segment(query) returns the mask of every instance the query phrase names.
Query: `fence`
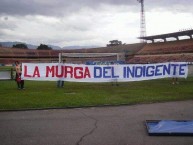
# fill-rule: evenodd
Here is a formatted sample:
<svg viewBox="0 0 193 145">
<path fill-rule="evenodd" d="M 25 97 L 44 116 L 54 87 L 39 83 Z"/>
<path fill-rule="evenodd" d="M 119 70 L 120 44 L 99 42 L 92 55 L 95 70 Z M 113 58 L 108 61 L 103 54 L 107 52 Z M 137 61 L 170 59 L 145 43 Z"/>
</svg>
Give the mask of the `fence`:
<svg viewBox="0 0 193 145">
<path fill-rule="evenodd" d="M 11 79 L 11 76 L 10 71 L 0 71 L 0 80 L 4 80 Z"/>
<path fill-rule="evenodd" d="M 9 80 L 14 78 L 14 73 L 13 69 L 9 69 L 11 70 L 0 70 L 0 80 Z"/>
</svg>

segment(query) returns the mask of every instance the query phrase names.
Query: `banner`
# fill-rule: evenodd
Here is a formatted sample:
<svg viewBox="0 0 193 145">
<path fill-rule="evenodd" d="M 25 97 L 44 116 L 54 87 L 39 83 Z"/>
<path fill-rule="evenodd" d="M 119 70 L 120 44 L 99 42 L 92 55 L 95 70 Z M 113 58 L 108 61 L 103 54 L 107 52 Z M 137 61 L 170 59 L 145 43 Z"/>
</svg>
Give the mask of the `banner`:
<svg viewBox="0 0 193 145">
<path fill-rule="evenodd" d="M 119 82 L 138 81 L 156 79 L 175 77 L 182 78 L 186 78 L 188 73 L 188 67 L 187 63 L 183 62 L 170 62 L 168 63 L 146 64 L 137 64 L 115 65 L 86 65 L 82 64 L 78 65 L 78 64 L 56 63 L 22 63 L 22 79 L 27 80 L 33 80 L 54 81 L 61 80 L 65 81 L 76 82 L 108 82 L 117 81 Z"/>
</svg>

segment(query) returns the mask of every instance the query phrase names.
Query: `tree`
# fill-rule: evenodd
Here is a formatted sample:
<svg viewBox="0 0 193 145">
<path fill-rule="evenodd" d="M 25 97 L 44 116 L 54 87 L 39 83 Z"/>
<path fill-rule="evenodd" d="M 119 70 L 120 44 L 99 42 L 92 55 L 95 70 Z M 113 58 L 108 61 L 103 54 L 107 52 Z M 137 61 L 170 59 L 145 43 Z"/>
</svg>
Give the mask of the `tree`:
<svg viewBox="0 0 193 145">
<path fill-rule="evenodd" d="M 16 44 L 11 47 L 13 48 L 17 48 L 24 49 L 28 49 L 27 45 L 26 44 L 20 43 L 21 44 Z"/>
<path fill-rule="evenodd" d="M 39 44 L 41 45 L 37 47 L 37 50 L 52 50 L 52 48 L 47 45 L 43 44 Z"/>
<path fill-rule="evenodd" d="M 107 47 L 112 46 L 122 45 L 122 41 L 115 40 L 111 40 L 110 42 L 109 40 L 110 44 L 107 44 Z"/>
</svg>

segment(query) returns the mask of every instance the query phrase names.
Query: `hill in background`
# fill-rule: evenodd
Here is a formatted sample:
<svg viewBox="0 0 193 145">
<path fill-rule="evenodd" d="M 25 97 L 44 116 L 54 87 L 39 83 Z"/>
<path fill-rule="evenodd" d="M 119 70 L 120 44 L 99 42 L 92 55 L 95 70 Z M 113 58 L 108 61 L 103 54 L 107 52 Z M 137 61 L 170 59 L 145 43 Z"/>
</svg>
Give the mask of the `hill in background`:
<svg viewBox="0 0 193 145">
<path fill-rule="evenodd" d="M 22 44 L 26 44 L 29 49 L 37 49 L 38 46 L 37 45 L 27 44 L 23 42 L 0 42 L 0 45 L 1 43 L 2 47 L 6 47 L 10 48 L 14 45 L 24 43 Z M 96 48 L 101 46 L 67 46 L 63 47 L 52 45 L 47 45 L 50 47 L 57 50 L 64 49 L 74 49 L 89 48 Z"/>
</svg>

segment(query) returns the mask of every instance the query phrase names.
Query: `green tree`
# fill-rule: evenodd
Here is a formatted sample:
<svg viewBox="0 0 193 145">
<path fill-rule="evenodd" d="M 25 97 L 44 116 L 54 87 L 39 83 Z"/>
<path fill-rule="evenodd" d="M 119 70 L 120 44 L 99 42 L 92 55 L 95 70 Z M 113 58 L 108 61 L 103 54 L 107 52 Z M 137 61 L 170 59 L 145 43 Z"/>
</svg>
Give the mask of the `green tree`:
<svg viewBox="0 0 193 145">
<path fill-rule="evenodd" d="M 52 48 L 47 45 L 43 44 L 39 44 L 41 45 L 37 47 L 37 50 L 52 50 Z"/>
<path fill-rule="evenodd" d="M 24 49 L 28 49 L 27 45 L 26 44 L 20 43 L 21 44 L 16 44 L 11 47 L 13 48 L 17 48 Z"/>
<path fill-rule="evenodd" d="M 107 44 L 107 47 L 113 46 L 122 45 L 122 41 L 115 40 L 111 40 L 110 42 L 109 40 L 110 44 Z"/>
</svg>

